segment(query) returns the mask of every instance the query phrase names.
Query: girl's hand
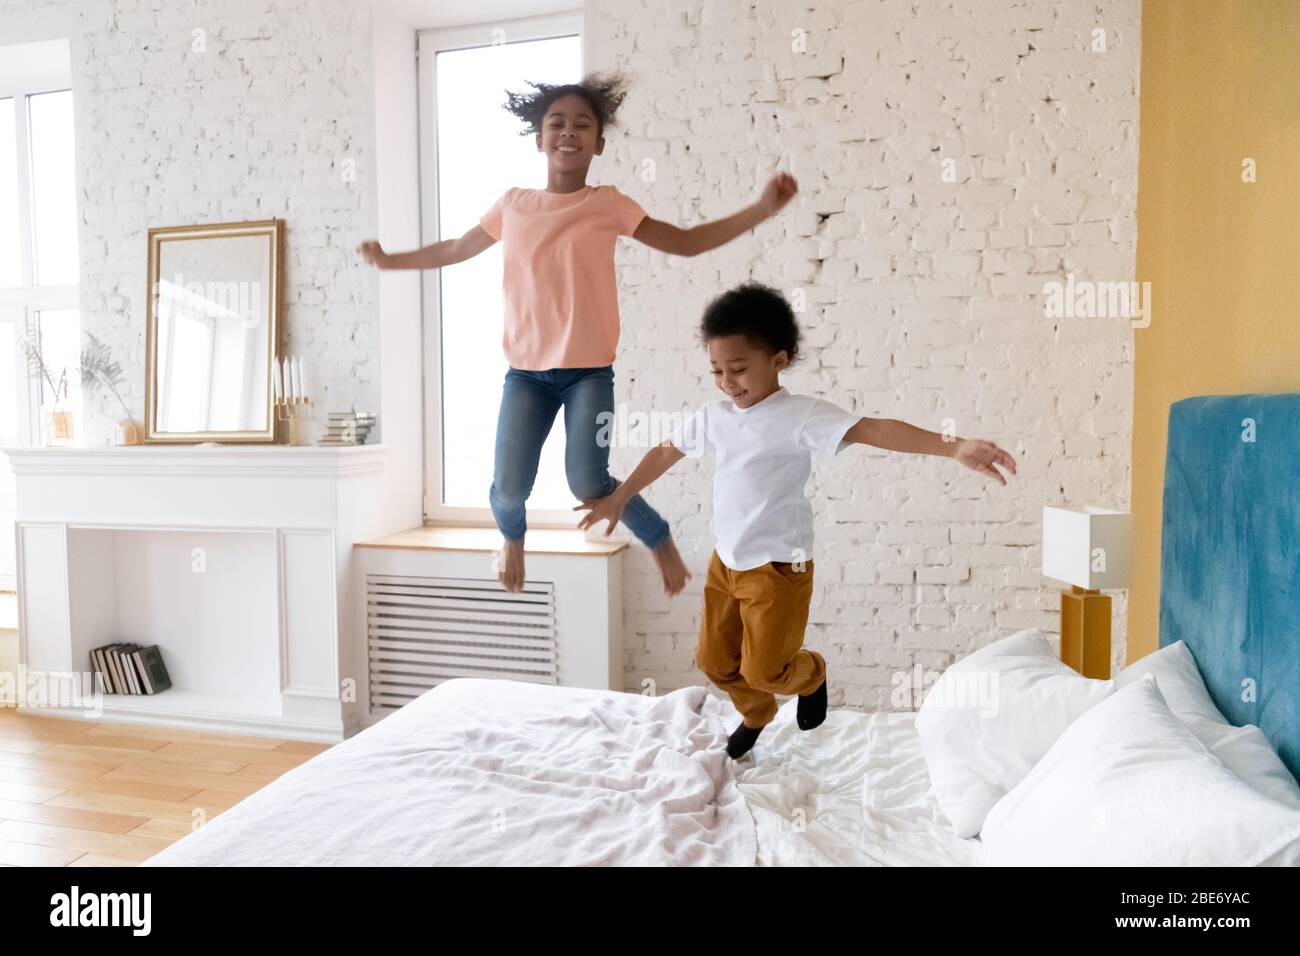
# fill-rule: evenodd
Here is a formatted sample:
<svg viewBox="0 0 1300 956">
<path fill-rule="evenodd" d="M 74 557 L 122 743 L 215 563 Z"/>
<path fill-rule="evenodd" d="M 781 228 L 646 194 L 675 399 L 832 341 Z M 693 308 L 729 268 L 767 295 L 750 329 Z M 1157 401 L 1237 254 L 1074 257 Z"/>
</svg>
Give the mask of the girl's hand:
<svg viewBox="0 0 1300 956">
<path fill-rule="evenodd" d="M 769 180 L 760 198 L 759 203 L 768 217 L 773 216 L 783 208 L 797 192 L 797 184 L 794 178 L 788 173 L 778 173 Z"/>
<path fill-rule="evenodd" d="M 963 465 L 975 471 L 992 476 L 1005 486 L 1007 481 L 994 465 L 1000 465 L 1009 470 L 1012 475 L 1016 474 L 1016 463 L 1011 455 L 991 442 L 971 439 L 963 439 L 958 442 L 953 454 L 954 458 Z"/>
<path fill-rule="evenodd" d="M 377 240 L 368 240 L 361 243 L 356 249 L 366 262 L 381 269 L 386 268 L 388 257 Z"/>
<path fill-rule="evenodd" d="M 573 511 L 587 510 L 588 514 L 582 518 L 578 525 L 578 529 L 585 530 L 602 520 L 606 520 L 608 524 L 604 535 L 609 536 L 622 517 L 625 508 L 625 504 L 616 492 L 604 498 L 582 504 L 575 507 Z"/>
</svg>

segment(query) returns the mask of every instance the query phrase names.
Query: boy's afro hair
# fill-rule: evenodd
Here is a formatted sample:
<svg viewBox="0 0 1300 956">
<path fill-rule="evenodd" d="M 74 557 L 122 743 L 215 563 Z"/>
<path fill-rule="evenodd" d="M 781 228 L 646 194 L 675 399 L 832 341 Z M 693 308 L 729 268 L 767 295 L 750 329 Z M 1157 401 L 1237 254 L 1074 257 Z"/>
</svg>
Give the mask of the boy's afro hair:
<svg viewBox="0 0 1300 956">
<path fill-rule="evenodd" d="M 791 364 L 801 357 L 800 347 L 801 333 L 792 308 L 780 292 L 759 282 L 749 281 L 717 296 L 707 306 L 700 325 L 700 337 L 707 344 L 710 339 L 733 335 L 742 335 L 773 353 L 785 351 Z"/>
<path fill-rule="evenodd" d="M 585 77 L 580 83 L 556 85 L 528 81 L 534 91 L 523 93 L 507 91 L 506 109 L 526 124 L 520 135 L 536 135 L 540 133 L 545 115 L 555 101 L 567 95 L 578 95 L 587 101 L 596 117 L 598 134 L 603 136 L 605 126 L 615 124 L 614 116 L 626 95 L 627 79 L 620 73 L 593 74 Z"/>
</svg>

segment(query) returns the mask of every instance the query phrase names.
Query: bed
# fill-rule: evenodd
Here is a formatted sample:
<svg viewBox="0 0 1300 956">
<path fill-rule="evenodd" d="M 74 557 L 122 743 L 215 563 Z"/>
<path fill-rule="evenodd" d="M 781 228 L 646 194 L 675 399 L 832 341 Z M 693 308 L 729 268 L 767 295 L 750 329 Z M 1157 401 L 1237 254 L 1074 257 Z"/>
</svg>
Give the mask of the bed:
<svg viewBox="0 0 1300 956">
<path fill-rule="evenodd" d="M 985 861 L 980 838 L 958 838 L 934 798 L 914 714 L 832 711 L 817 732 L 799 732 L 790 699 L 745 760 L 735 764 L 725 756 L 726 735 L 739 719 L 728 700 L 703 687 L 684 688 L 658 697 L 490 680 L 458 679 L 440 685 L 381 722 L 299 766 L 145 862 L 144 866 L 239 865 L 978 865 Z M 1214 701 L 1234 724 L 1257 724 L 1293 774 L 1300 774 L 1300 656 L 1295 621 L 1300 602 L 1300 483 L 1295 481 L 1295 449 L 1300 446 L 1300 395 L 1194 397 L 1171 407 L 1162 538 L 1161 646 L 1181 641 L 1191 648 Z M 1241 441 L 1245 420 L 1255 422 L 1256 443 Z M 1249 680 L 1256 694 L 1242 695 L 1242 680 Z"/>
<path fill-rule="evenodd" d="M 833 711 L 817 733 L 802 733 L 794 723 L 794 700 L 785 704 L 748 759 L 736 766 L 725 755 L 726 736 L 739 718 L 728 700 L 698 686 L 655 697 L 496 680 L 458 679 L 440 685 L 377 724 L 300 765 L 148 861 L 143 865 L 712 865 L 972 863 L 978 859 L 977 841 L 952 838 L 932 799 L 911 715 Z"/>
</svg>

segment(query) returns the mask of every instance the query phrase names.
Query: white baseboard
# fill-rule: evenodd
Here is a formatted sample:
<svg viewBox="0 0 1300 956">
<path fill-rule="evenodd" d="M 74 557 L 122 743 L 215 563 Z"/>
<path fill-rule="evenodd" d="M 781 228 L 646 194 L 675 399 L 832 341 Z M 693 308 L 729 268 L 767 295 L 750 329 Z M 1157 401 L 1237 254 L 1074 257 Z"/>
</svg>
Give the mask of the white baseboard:
<svg viewBox="0 0 1300 956">
<path fill-rule="evenodd" d="M 232 715 L 198 715 L 154 709 L 148 712 L 132 710 L 129 704 L 105 703 L 102 713 L 96 716 L 82 709 L 18 706 L 19 713 L 29 716 L 120 724 L 202 731 L 277 739 L 330 743 L 340 742 L 346 736 L 341 728 L 282 718 L 247 717 Z"/>
</svg>

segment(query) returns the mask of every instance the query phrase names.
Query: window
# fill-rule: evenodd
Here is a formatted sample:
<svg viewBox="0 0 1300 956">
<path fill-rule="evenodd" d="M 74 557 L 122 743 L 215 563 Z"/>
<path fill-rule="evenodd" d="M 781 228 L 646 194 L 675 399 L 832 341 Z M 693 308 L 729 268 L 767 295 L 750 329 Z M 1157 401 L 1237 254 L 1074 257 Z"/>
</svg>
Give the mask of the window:
<svg viewBox="0 0 1300 956">
<path fill-rule="evenodd" d="M 73 109 L 69 45 L 65 40 L 0 47 L 0 335 L 5 341 L 0 361 L 17 363 L 0 369 L 0 417 L 6 436 L 16 444 L 42 443 L 48 421 L 41 409 L 61 400 L 72 414 L 74 442 L 80 442 L 80 361 L 79 280 Z M 39 345 L 46 367 L 44 373 L 27 361 L 23 340 Z"/>
<path fill-rule="evenodd" d="M 43 286 L 74 285 L 78 282 L 78 269 L 72 95 L 70 89 L 27 96 L 30 142 L 34 276 L 36 283 Z"/>
<path fill-rule="evenodd" d="M 23 284 L 23 259 L 21 251 L 19 189 L 17 161 L 18 152 L 14 97 L 0 99 L 0 288 L 12 288 Z"/>
<path fill-rule="evenodd" d="M 527 90 L 529 80 L 553 83 L 577 82 L 582 72 L 581 17 L 567 16 L 508 23 L 503 26 L 429 32 L 420 34 L 420 90 L 422 229 L 424 243 L 460 236 L 510 187 L 542 187 L 545 183 L 545 163 L 532 138 L 520 135 L 521 123 L 502 108 L 506 90 Z M 426 517 L 491 522 L 487 501 L 492 476 L 496 428 L 503 379 L 508 367 L 502 351 L 502 251 L 499 243 L 470 261 L 425 274 Z M 559 415 L 546 444 L 529 504 L 530 525 L 574 521 L 571 509 L 575 503 L 565 478 L 563 421 Z"/>
</svg>

